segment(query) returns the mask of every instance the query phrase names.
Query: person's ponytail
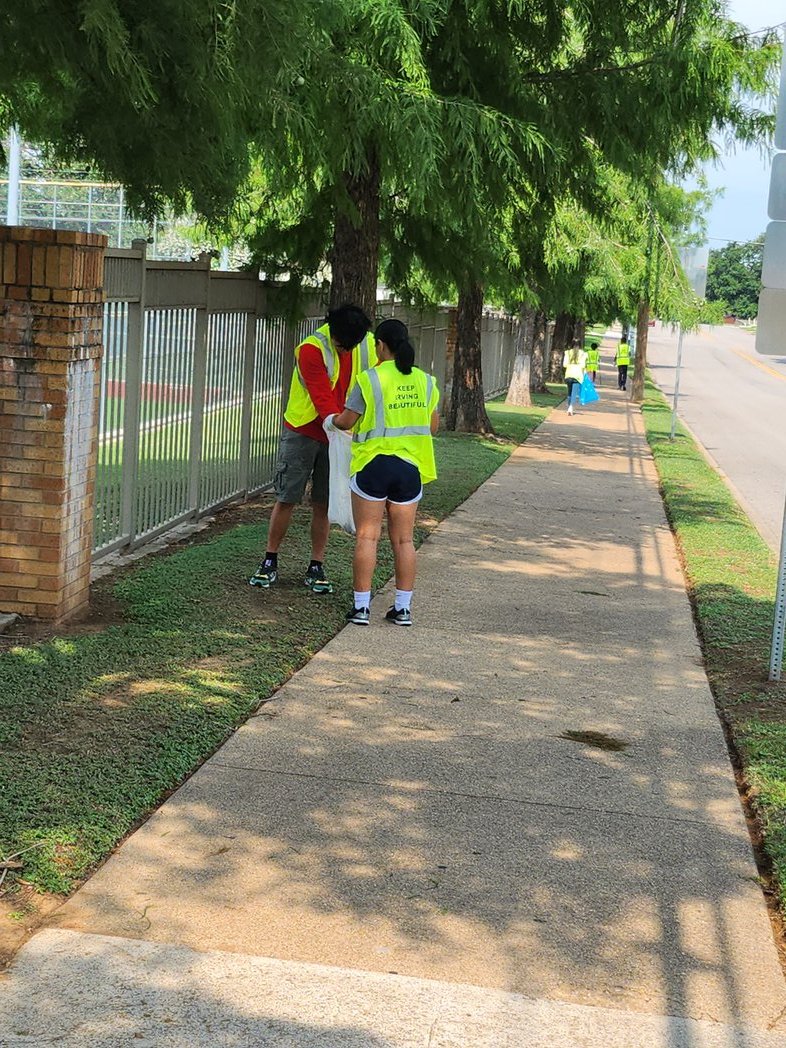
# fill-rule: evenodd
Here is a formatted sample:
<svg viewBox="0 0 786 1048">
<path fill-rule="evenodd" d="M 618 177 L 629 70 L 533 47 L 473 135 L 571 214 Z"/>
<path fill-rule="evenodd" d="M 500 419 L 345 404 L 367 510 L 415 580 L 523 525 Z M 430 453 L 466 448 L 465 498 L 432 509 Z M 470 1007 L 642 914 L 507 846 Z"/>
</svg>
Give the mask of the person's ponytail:
<svg viewBox="0 0 786 1048">
<path fill-rule="evenodd" d="M 401 338 L 391 348 L 394 355 L 394 362 L 399 372 L 405 375 L 409 375 L 412 371 L 415 359 L 415 350 L 408 338 Z"/>
<path fill-rule="evenodd" d="M 379 324 L 375 332 L 375 339 L 384 344 L 393 355 L 393 359 L 398 372 L 408 376 L 412 371 L 415 359 L 415 350 L 409 339 L 408 327 L 401 321 L 396 318 L 388 318 Z"/>
</svg>

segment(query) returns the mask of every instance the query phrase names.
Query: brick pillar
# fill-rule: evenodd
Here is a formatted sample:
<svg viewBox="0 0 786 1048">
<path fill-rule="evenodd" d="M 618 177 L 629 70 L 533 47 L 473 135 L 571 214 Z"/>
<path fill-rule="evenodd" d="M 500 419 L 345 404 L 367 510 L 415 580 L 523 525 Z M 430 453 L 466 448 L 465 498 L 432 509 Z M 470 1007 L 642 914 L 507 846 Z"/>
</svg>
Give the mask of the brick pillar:
<svg viewBox="0 0 786 1048">
<path fill-rule="evenodd" d="M 93 530 L 98 408 L 103 328 L 103 259 L 107 240 L 104 236 L 61 230 L 0 227 L 0 522 L 0 610 L 58 621 L 76 618 L 87 611 Z"/>
</svg>

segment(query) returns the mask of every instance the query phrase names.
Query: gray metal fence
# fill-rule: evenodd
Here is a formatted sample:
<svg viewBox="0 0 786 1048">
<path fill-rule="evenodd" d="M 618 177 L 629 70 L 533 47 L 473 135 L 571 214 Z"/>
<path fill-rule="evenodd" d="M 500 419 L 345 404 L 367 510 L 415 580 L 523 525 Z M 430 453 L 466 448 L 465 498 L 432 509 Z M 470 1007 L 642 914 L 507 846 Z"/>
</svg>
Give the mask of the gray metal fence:
<svg viewBox="0 0 786 1048">
<path fill-rule="evenodd" d="M 191 264 L 147 260 L 144 242 L 136 241 L 131 249 L 108 251 L 105 266 L 105 351 L 102 364 L 94 553 L 100 555 L 143 542 L 172 527 L 271 485 L 280 433 L 284 391 L 292 363 L 294 346 L 316 326 L 324 312 L 316 299 L 305 320 L 294 325 L 285 319 L 276 292 L 251 275 L 211 271 L 207 254 Z M 437 309 L 419 313 L 395 303 L 380 303 L 380 310 L 406 319 L 418 350 L 418 364 L 436 375 L 442 390 L 451 379 L 447 348 L 449 309 Z M 502 315 L 488 314 L 483 321 L 483 364 L 488 396 L 508 386 L 513 358 L 513 323 Z"/>
</svg>

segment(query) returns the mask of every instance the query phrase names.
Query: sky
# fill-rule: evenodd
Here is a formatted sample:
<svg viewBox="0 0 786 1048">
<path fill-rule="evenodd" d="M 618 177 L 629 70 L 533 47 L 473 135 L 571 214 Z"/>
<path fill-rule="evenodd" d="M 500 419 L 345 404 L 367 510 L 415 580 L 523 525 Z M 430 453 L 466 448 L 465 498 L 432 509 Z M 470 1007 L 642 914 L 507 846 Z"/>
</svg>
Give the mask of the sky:
<svg viewBox="0 0 786 1048">
<path fill-rule="evenodd" d="M 752 239 L 764 231 L 768 222 L 767 206 L 771 160 L 769 155 L 763 156 L 757 149 L 745 149 L 738 147 L 724 158 L 720 165 L 708 167 L 706 173 L 712 188 L 724 188 L 724 194 L 717 199 L 709 215 L 708 230 L 710 248 L 723 247 L 723 241 L 734 240 L 743 241 Z M 782 0 L 729 0 L 728 16 L 754 30 L 786 21 L 786 3 Z"/>
</svg>

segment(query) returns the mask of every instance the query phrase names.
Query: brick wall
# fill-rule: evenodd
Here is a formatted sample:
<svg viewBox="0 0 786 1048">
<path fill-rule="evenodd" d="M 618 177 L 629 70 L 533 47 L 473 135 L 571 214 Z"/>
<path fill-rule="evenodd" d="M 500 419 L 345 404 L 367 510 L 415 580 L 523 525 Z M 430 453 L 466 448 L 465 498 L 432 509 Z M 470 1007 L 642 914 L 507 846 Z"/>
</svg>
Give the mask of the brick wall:
<svg viewBox="0 0 786 1048">
<path fill-rule="evenodd" d="M 93 525 L 103 313 L 102 289 L 105 237 L 71 231 L 0 227 L 0 610 L 60 621 L 77 617 L 87 610 Z"/>
</svg>

